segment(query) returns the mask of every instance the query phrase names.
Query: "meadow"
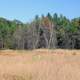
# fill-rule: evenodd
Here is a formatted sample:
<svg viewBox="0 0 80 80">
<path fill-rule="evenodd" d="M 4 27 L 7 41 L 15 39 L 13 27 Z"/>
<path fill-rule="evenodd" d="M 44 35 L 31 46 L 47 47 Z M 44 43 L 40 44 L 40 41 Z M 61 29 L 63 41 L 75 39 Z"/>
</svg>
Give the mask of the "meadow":
<svg viewBox="0 0 80 80">
<path fill-rule="evenodd" d="M 54 50 L 42 49 L 38 49 L 36 50 L 31 50 L 33 51 L 26 50 L 28 51 L 24 50 L 1 50 L 0 53 L 0 80 L 80 80 L 80 50 L 66 50 L 58 49 Z"/>
</svg>

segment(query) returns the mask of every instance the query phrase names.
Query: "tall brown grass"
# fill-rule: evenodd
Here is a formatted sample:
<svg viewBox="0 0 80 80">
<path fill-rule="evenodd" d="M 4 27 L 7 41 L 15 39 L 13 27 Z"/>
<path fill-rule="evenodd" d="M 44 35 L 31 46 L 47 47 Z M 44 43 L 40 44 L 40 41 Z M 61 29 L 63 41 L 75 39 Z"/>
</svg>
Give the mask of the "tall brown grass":
<svg viewBox="0 0 80 80">
<path fill-rule="evenodd" d="M 40 49 L 36 50 L 29 51 L 21 50 L 1 50 L 0 53 L 0 80 L 80 80 L 80 50 L 63 50 L 59 49 L 53 50 L 43 49 Z"/>
</svg>

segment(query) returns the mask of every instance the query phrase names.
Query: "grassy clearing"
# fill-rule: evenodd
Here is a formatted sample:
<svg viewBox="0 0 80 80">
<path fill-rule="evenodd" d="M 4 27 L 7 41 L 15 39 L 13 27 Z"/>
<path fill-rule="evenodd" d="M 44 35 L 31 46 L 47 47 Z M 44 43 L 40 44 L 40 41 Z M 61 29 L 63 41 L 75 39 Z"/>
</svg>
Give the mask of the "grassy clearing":
<svg viewBox="0 0 80 80">
<path fill-rule="evenodd" d="M 28 51 L 24 50 L 1 50 L 0 53 L 0 80 L 80 80 L 80 50 L 60 50 L 62 49 L 54 50 L 39 49 L 37 50 Z"/>
</svg>

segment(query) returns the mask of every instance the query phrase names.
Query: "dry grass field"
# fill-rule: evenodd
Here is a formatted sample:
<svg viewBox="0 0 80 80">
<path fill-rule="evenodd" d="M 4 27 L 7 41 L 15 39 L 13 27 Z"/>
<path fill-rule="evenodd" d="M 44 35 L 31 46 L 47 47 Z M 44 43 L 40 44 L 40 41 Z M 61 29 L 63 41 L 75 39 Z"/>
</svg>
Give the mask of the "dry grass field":
<svg viewBox="0 0 80 80">
<path fill-rule="evenodd" d="M 0 53 L 0 80 L 80 80 L 80 50 L 53 50 L 39 49 L 41 50 L 37 49 L 39 50 L 26 51 L 22 50 L 16 51 L 18 50 L 13 51 L 15 50 L 1 50 Z"/>
</svg>

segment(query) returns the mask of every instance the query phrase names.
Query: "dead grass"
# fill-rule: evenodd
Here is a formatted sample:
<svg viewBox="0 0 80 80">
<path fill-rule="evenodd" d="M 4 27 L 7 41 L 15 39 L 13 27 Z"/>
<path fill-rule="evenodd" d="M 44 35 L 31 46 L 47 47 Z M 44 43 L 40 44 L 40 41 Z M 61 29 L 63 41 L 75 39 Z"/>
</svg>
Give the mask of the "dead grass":
<svg viewBox="0 0 80 80">
<path fill-rule="evenodd" d="M 59 49 L 54 50 L 42 49 L 39 49 L 30 51 L 18 50 L 1 50 L 0 53 L 0 80 L 80 80 L 80 50 L 63 50 Z"/>
</svg>

